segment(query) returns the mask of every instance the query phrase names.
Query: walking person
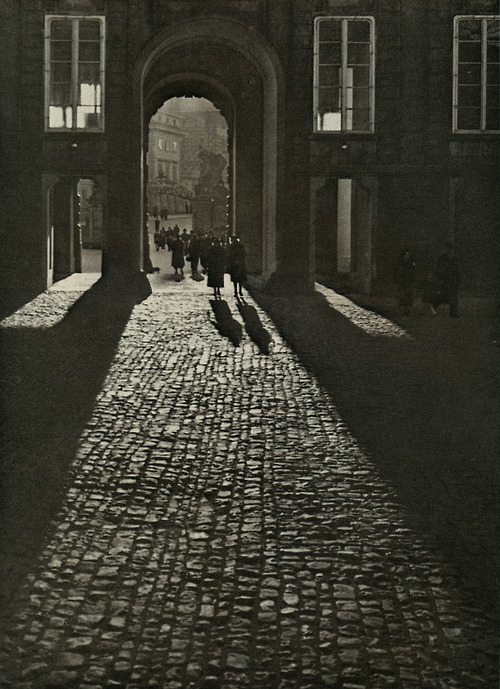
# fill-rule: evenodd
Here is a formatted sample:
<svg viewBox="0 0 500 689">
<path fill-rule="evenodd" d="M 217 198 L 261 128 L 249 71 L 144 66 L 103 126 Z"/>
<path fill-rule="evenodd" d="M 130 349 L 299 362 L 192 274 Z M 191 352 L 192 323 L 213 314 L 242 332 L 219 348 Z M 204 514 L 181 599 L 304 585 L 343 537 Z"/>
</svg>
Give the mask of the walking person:
<svg viewBox="0 0 500 689">
<path fill-rule="evenodd" d="M 208 278 L 207 282 L 208 286 L 213 288 L 214 292 L 214 299 L 221 298 L 221 294 L 220 290 L 224 285 L 224 275 L 226 267 L 226 251 L 221 244 L 220 240 L 215 238 L 208 252 Z"/>
<path fill-rule="evenodd" d="M 438 287 L 438 295 L 433 304 L 434 309 L 443 303 L 449 303 L 449 317 L 459 318 L 459 288 L 461 277 L 458 261 L 454 250 L 454 246 L 452 242 L 447 242 L 444 251 L 439 257 L 436 264 L 435 274 Z"/>
<path fill-rule="evenodd" d="M 195 235 L 191 235 L 191 237 L 188 246 L 186 260 L 190 261 L 192 275 L 198 275 L 198 267 L 200 255 L 200 243 L 199 238 Z"/>
<path fill-rule="evenodd" d="M 171 258 L 172 266 L 175 271 L 175 275 L 178 275 L 178 270 L 180 270 L 180 274 L 183 275 L 183 269 L 185 264 L 184 255 L 184 244 L 177 231 L 174 236 L 172 243 L 172 260 Z"/>
<path fill-rule="evenodd" d="M 398 304 L 401 314 L 409 316 L 413 307 L 415 280 L 416 266 L 415 261 L 411 252 L 407 247 L 401 253 L 394 267 L 393 279 L 397 286 L 398 290 Z"/>
<path fill-rule="evenodd" d="M 230 243 L 227 251 L 228 259 L 227 263 L 230 277 L 234 287 L 234 293 L 235 297 L 243 295 L 243 283 L 247 281 L 246 262 L 246 252 L 244 246 L 236 235 L 230 236 Z"/>
</svg>

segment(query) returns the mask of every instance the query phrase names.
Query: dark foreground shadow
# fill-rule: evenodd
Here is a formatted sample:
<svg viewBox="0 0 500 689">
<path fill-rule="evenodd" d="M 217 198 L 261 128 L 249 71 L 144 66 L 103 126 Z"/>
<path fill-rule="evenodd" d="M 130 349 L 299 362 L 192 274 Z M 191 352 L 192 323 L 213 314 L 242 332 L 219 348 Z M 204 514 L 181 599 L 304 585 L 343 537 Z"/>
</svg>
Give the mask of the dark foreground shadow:
<svg viewBox="0 0 500 689">
<path fill-rule="evenodd" d="M 220 334 L 230 340 L 234 346 L 238 346 L 241 342 L 243 334 L 243 329 L 241 323 L 234 318 L 227 302 L 222 299 L 210 299 L 210 303 L 216 320 L 215 325 Z"/>
<path fill-rule="evenodd" d="M 425 534 L 456 568 L 462 585 L 487 609 L 497 604 L 497 541 L 496 537 L 498 488 L 498 425 L 495 374 L 497 358 L 491 341 L 483 341 L 473 325 L 461 324 L 462 331 L 457 335 L 458 322 L 435 323 L 439 335 L 425 339 L 370 336 L 330 306 L 322 296 L 286 296 L 255 293 L 254 297 L 271 317 L 283 336 L 328 393 L 344 421 L 390 486 L 394 488 L 415 532 Z"/>
<path fill-rule="evenodd" d="M 270 344 L 272 339 L 270 333 L 263 327 L 255 307 L 249 304 L 244 299 L 239 298 L 237 303 L 238 309 L 244 321 L 246 331 L 252 341 L 256 343 L 262 353 L 269 354 L 270 348 Z"/>
<path fill-rule="evenodd" d="M 0 607 L 4 608 L 31 561 L 37 556 L 49 521 L 54 517 L 62 502 L 67 471 L 108 371 L 123 331 L 135 305 L 150 293 L 149 281 L 144 277 L 125 283 L 101 279 L 70 308 L 62 321 L 54 327 L 45 329 L 15 328 L 0 329 L 1 377 L 1 447 L 2 459 L 0 471 Z"/>
</svg>

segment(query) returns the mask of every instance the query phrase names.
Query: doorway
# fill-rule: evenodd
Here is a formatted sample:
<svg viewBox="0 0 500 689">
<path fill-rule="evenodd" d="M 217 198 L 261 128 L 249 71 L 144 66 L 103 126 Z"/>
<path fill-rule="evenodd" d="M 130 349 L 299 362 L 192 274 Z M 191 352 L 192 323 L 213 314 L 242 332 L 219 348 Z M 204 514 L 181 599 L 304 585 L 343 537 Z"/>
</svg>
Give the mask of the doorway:
<svg viewBox="0 0 500 689">
<path fill-rule="evenodd" d="M 376 178 L 313 178 L 311 185 L 311 220 L 315 229 L 315 262 L 317 279 L 331 284 L 338 289 L 358 291 L 365 293 L 369 292 L 373 275 L 372 262 L 372 238 L 375 213 L 376 191 Z"/>
<path fill-rule="evenodd" d="M 248 28 L 236 21 L 217 17 L 197 19 L 157 34 L 137 63 L 135 82 L 138 109 L 135 113 L 142 123 L 141 135 L 135 139 L 137 165 L 134 172 L 142 190 L 140 204 L 134 205 L 135 223 L 143 228 L 142 243 L 145 269 L 147 262 L 147 245 L 148 197 L 146 189 L 149 172 L 146 161 L 149 122 L 162 105 L 171 99 L 195 97 L 209 100 L 226 120 L 228 131 L 227 187 L 230 192 L 227 220 L 229 231 L 238 234 L 247 249 L 248 273 L 255 284 L 263 284 L 277 268 L 277 201 L 283 181 L 277 172 L 284 157 L 284 137 L 278 130 L 278 107 L 283 101 L 283 79 L 274 50 L 258 35 L 249 41 Z"/>
</svg>

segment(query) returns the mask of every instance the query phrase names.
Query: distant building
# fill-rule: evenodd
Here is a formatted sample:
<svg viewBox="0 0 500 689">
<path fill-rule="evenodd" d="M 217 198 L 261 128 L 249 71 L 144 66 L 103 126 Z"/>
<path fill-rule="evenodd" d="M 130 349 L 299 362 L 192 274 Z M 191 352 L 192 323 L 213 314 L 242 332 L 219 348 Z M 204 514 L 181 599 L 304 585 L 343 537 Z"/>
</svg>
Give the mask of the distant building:
<svg viewBox="0 0 500 689">
<path fill-rule="evenodd" d="M 147 159 L 148 175 L 148 185 L 147 189 L 148 201 L 148 209 L 150 213 L 166 211 L 170 214 L 183 214 L 190 213 L 190 203 L 191 191 L 182 185 L 182 175 L 181 144 L 185 135 L 184 124 L 184 117 L 170 112 L 168 105 L 164 105 L 151 119 L 149 126 L 149 139 Z"/>
</svg>

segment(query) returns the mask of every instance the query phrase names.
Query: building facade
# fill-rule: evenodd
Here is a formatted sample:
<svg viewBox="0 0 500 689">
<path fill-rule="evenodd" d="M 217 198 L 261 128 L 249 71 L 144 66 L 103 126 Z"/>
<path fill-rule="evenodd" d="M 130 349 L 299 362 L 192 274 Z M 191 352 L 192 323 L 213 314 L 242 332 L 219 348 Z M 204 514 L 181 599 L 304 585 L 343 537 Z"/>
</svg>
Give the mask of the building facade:
<svg viewBox="0 0 500 689">
<path fill-rule="evenodd" d="M 147 202 L 149 214 L 164 216 L 168 214 L 190 213 L 191 207 L 190 199 L 192 195 L 188 188 L 182 186 L 182 160 L 181 151 L 182 141 L 185 135 L 184 117 L 171 113 L 167 107 L 163 106 L 151 119 L 149 126 L 148 148 L 147 155 L 148 182 L 147 189 Z"/>
<path fill-rule="evenodd" d="M 147 144 L 150 119 L 170 97 L 195 96 L 211 100 L 228 124 L 230 223 L 248 248 L 250 278 L 256 283 L 311 288 L 317 275 L 343 279 L 353 290 L 372 291 L 390 280 L 393 263 L 404 244 L 413 247 L 422 266 L 430 265 L 446 240 L 453 239 L 463 267 L 464 287 L 475 290 L 493 290 L 497 262 L 499 117 L 498 88 L 499 21 L 496 0 L 212 0 L 3 0 L 0 6 L 0 85 L 2 232 L 1 272 L 4 290 L 30 289 L 35 294 L 78 268 L 78 234 L 75 192 L 80 179 L 92 180 L 103 199 L 105 270 L 132 273 L 148 266 L 145 220 L 147 212 Z"/>
</svg>

